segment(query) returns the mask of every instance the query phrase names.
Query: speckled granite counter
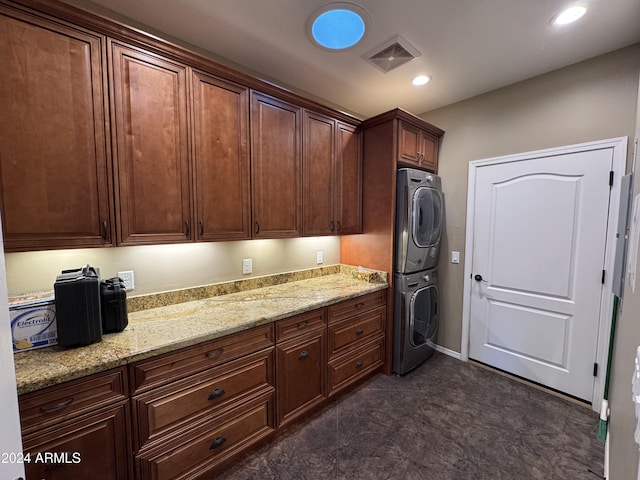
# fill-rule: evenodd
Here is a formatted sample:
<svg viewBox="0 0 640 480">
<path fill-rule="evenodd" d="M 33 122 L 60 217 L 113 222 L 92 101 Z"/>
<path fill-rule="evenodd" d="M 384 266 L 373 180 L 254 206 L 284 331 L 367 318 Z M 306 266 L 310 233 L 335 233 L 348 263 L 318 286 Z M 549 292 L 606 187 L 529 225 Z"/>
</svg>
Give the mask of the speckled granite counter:
<svg viewBox="0 0 640 480">
<path fill-rule="evenodd" d="M 105 335 L 100 343 L 84 347 L 64 350 L 59 346 L 19 353 L 14 356 L 15 361 L 18 393 L 22 394 L 67 381 L 203 342 L 338 302 L 386 288 L 387 283 L 370 283 L 357 280 L 343 273 L 329 275 L 199 300 L 130 313 L 128 326 L 123 332 Z"/>
</svg>

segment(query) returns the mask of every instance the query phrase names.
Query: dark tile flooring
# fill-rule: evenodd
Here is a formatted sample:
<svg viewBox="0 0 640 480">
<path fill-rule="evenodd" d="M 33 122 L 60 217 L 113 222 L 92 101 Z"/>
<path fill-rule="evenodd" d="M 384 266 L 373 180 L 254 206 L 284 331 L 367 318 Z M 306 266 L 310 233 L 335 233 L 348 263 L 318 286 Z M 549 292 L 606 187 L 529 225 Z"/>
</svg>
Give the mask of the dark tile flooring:
<svg viewBox="0 0 640 480">
<path fill-rule="evenodd" d="M 379 374 L 328 405 L 304 422 L 241 458 L 218 478 L 229 480 L 253 479 L 302 480 L 342 479 L 459 480 L 503 479 L 514 480 L 544 479 L 585 480 L 602 478 L 604 448 L 596 439 L 598 415 L 588 408 L 557 397 L 478 366 L 437 353 L 422 366 L 401 378 Z"/>
</svg>

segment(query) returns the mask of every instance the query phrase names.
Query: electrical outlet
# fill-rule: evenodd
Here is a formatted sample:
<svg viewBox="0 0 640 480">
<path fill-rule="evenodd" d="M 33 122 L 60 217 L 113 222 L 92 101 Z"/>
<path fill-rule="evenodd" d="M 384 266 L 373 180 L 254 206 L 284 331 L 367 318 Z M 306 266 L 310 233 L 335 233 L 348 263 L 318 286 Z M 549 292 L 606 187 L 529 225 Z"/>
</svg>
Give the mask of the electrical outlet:
<svg viewBox="0 0 640 480">
<path fill-rule="evenodd" d="M 316 263 L 318 264 L 322 264 L 323 262 L 323 251 L 317 251 L 316 254 Z"/>
<path fill-rule="evenodd" d="M 123 280 L 125 287 L 126 291 L 132 290 L 135 288 L 134 277 L 134 272 L 132 271 L 125 271 L 121 272 L 118 272 L 118 277 L 119 277 Z"/>
<path fill-rule="evenodd" d="M 245 274 L 251 274 L 252 272 L 252 259 L 250 258 L 248 259 L 243 259 L 242 262 L 242 273 Z"/>
</svg>

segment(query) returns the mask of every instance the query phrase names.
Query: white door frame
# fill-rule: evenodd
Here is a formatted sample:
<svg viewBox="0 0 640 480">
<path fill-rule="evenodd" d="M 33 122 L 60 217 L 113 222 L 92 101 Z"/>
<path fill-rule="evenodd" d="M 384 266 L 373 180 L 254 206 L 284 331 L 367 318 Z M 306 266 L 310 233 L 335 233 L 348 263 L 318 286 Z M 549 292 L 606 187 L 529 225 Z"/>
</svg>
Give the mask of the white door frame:
<svg viewBox="0 0 640 480">
<path fill-rule="evenodd" d="M 615 254 L 615 238 L 619 207 L 621 178 L 625 173 L 627 150 L 627 136 L 609 139 L 535 151 L 471 161 L 469 166 L 467 202 L 466 231 L 463 300 L 461 344 L 461 360 L 465 361 L 469 359 L 470 315 L 474 235 L 475 201 L 475 189 L 477 169 L 480 167 L 573 153 L 609 148 L 613 149 L 613 164 L 614 180 L 611 190 L 604 267 L 606 271 L 603 297 L 600 307 L 600 319 L 598 333 L 596 360 L 599 366 L 599 372 L 595 379 L 592 408 L 599 412 L 604 392 L 613 301 L 612 282 Z"/>
<path fill-rule="evenodd" d="M 0 479 L 19 479 L 25 477 L 24 465 L 21 459 L 17 461 L 11 454 L 19 455 L 23 453 L 21 434 L 17 390 L 14 362 L 13 344 L 11 332 L 6 278 L 5 259 L 3 249 L 3 236 L 0 228 L 0 409 L 3 415 L 3 424 L 0 430 L 0 454 L 8 456 L 0 459 Z"/>
</svg>

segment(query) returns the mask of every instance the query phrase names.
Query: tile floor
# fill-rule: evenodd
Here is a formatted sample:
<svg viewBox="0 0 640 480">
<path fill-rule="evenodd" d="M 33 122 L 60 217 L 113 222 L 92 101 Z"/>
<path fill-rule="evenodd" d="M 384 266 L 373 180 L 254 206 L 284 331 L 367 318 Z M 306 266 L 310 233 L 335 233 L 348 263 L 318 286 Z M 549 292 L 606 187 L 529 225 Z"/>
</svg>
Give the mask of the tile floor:
<svg viewBox="0 0 640 480">
<path fill-rule="evenodd" d="M 437 353 L 424 364 L 404 377 L 376 375 L 295 427 L 243 457 L 218 477 L 227 480 L 260 479 L 294 480 L 355 479 L 444 480 L 528 480 L 532 479 L 585 480 L 602 478 L 604 448 L 596 439 L 598 415 L 589 408 L 539 390 L 473 364 Z"/>
</svg>

